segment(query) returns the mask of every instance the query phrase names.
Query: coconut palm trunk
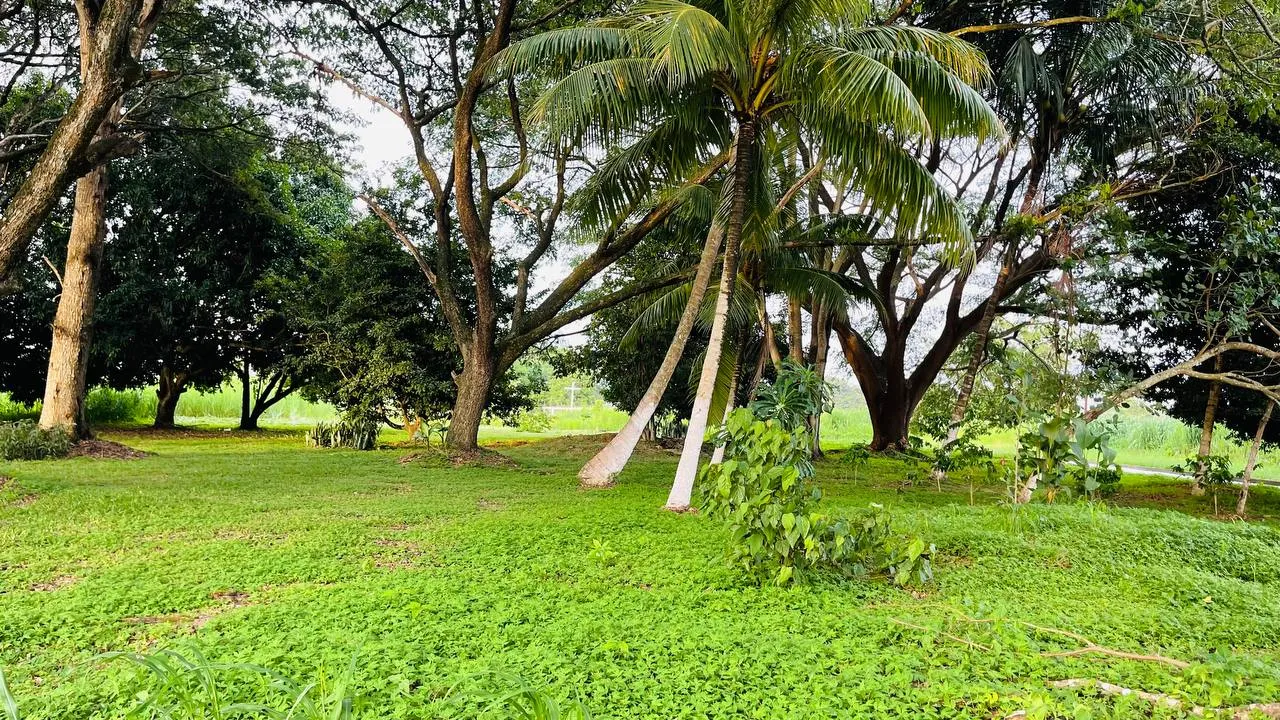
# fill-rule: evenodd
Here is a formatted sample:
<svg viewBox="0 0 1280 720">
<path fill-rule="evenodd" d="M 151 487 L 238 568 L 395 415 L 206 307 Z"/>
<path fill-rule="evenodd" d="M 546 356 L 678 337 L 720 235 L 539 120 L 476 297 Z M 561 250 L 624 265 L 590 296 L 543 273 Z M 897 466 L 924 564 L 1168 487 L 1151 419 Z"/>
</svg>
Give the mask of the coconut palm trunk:
<svg viewBox="0 0 1280 720">
<path fill-rule="evenodd" d="M 747 197 L 756 140 L 756 127 L 754 118 L 744 118 L 740 120 L 735 143 L 736 152 L 731 190 L 733 194 L 728 217 L 724 257 L 712 328 L 680 461 L 666 505 L 667 509 L 681 511 L 688 509 L 698 468 L 728 322 L 729 303 L 736 280 L 739 251 L 747 207 Z"/>
<path fill-rule="evenodd" d="M 1240 490 L 1235 511 L 1237 516 L 1245 516 L 1251 478 L 1256 468 L 1257 459 L 1266 429 L 1272 415 L 1275 404 L 1275 400 L 1270 400 L 1260 421 L 1248 454 L 1245 468 L 1242 477 Z"/>
<path fill-rule="evenodd" d="M 611 486 L 619 472 L 625 467 L 645 429 L 649 424 L 676 370 L 694 326 L 723 242 L 724 227 L 714 222 L 706 238 L 692 285 L 688 302 L 681 316 L 671 343 L 657 372 L 625 425 L 604 447 L 583 466 L 578 475 L 583 488 L 598 488 Z"/>
</svg>

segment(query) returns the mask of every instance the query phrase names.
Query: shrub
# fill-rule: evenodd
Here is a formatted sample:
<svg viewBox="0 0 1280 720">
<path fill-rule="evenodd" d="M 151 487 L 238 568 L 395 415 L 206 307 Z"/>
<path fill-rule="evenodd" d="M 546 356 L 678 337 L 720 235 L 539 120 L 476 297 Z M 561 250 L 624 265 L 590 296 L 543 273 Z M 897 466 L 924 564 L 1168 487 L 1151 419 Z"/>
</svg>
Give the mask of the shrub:
<svg viewBox="0 0 1280 720">
<path fill-rule="evenodd" d="M 1019 438 L 1018 464 L 1030 481 L 1044 485 L 1050 499 L 1063 488 L 1070 488 L 1082 496 L 1092 498 L 1114 494 L 1121 478 L 1121 472 L 1115 461 L 1116 451 L 1107 444 L 1110 429 L 1101 422 L 1086 422 L 1082 417 L 1052 417 Z"/>
<path fill-rule="evenodd" d="M 306 442 L 309 447 L 332 448 L 348 448 L 358 450 L 373 450 L 376 446 L 381 425 L 375 421 L 364 419 L 344 419 L 333 423 L 318 423 L 306 434 Z"/>
<path fill-rule="evenodd" d="M 788 432 L 775 420 L 758 420 L 749 410 L 739 409 L 730 414 L 715 441 L 725 446 L 725 461 L 704 468 L 701 479 L 704 512 L 729 524 L 731 535 L 729 559 L 759 580 L 785 585 L 821 571 L 853 576 L 886 572 L 897 584 L 924 583 L 931 577 L 929 549 L 920 538 L 903 539 L 892 535 L 888 516 L 877 506 L 853 519 L 834 518 L 816 511 L 822 492 L 808 481 L 813 476 L 808 435 L 802 432 Z"/>
<path fill-rule="evenodd" d="M 517 413 L 513 419 L 517 429 L 524 432 L 541 433 L 550 430 L 552 423 L 549 415 L 544 411 L 535 409 L 533 410 L 525 410 Z"/>
<path fill-rule="evenodd" d="M 154 394 L 140 390 L 129 390 L 121 391 L 100 387 L 90 391 L 86 397 L 85 411 L 90 423 L 127 423 L 154 416 L 156 404 Z"/>
<path fill-rule="evenodd" d="M 70 434 L 61 429 L 44 430 L 32 421 L 20 421 L 15 423 L 0 424 L 0 460 L 37 460 L 62 457 L 66 456 L 73 443 Z"/>
</svg>

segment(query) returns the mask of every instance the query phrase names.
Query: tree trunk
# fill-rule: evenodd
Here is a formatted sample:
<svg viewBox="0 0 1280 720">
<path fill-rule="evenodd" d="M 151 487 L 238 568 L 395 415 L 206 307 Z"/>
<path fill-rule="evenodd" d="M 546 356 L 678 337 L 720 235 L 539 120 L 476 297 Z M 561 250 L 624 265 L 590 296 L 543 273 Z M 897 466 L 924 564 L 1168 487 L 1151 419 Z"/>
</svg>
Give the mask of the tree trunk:
<svg viewBox="0 0 1280 720">
<path fill-rule="evenodd" d="M 247 358 L 243 360 L 241 368 L 236 371 L 242 384 L 240 421 L 239 430 L 257 430 L 256 419 L 252 417 L 251 367 Z"/>
<path fill-rule="evenodd" d="M 901 396 L 887 397 L 884 401 L 874 404 L 868 403 L 873 429 L 873 437 L 868 449 L 874 452 L 893 451 L 904 451 L 910 448 L 909 425 L 913 408 L 909 406 L 904 392 Z"/>
<path fill-rule="evenodd" d="M 128 145 L 136 143 L 126 136 L 101 132 L 125 90 L 142 79 L 140 66 L 129 58 L 137 57 L 160 10 L 159 3 L 140 0 L 108 0 L 102 3 L 76 2 L 80 34 L 81 86 L 69 110 L 59 123 L 29 174 L 9 201 L 0 217 L 0 285 L 6 280 L 13 268 L 25 255 L 31 241 L 70 183 L 94 167 L 127 151 Z"/>
<path fill-rule="evenodd" d="M 755 149 L 755 119 L 743 119 L 740 123 L 735 144 L 736 150 L 731 190 L 733 194 L 728 218 L 724 258 L 712 329 L 702 369 L 680 461 L 666 505 L 667 509 L 681 511 L 688 509 L 700 459 L 728 322 L 729 305 L 737 274 L 739 249 L 746 212 L 748 188 Z"/>
<path fill-rule="evenodd" d="M 473 345 L 470 357 L 456 378 L 457 394 L 450 421 L 447 437 L 447 444 L 450 449 L 467 452 L 478 450 L 478 432 L 492 387 L 495 373 L 495 364 L 489 344 L 477 342 Z"/>
<path fill-rule="evenodd" d="M 802 328 L 801 299 L 788 297 L 788 331 L 789 351 L 788 355 L 791 360 L 797 363 L 803 363 L 803 350 L 802 343 L 803 339 Z"/>
<path fill-rule="evenodd" d="M 1235 512 L 1240 518 L 1245 516 L 1250 483 L 1257 463 L 1257 459 L 1264 435 L 1275 405 L 1275 400 L 1269 400 L 1265 411 L 1259 422 L 1256 433 L 1250 448 L 1242 477 L 1241 486 Z"/>
<path fill-rule="evenodd" d="M 40 425 L 45 428 L 64 428 L 78 439 L 90 436 L 84 405 L 86 396 L 89 352 L 91 347 L 94 305 L 106 231 L 105 214 L 105 196 L 107 189 L 107 168 L 103 165 L 77 181 L 71 230 L 60 296 L 56 313 Z"/>
<path fill-rule="evenodd" d="M 1205 469 L 1205 459 L 1212 453 L 1212 441 L 1217 411 L 1221 393 L 1221 382 L 1216 379 L 1210 382 L 1209 392 L 1202 427 L 1198 452 L 1199 462 L 1192 482 L 1191 493 L 1195 496 L 1202 496 L 1205 491 L 1203 481 L 1203 476 Z M 1214 374 L 1221 374 L 1223 366 L 1223 355 L 1219 355 L 1215 358 L 1214 369 Z"/>
<path fill-rule="evenodd" d="M 583 487 L 610 487 L 616 476 L 627 464 L 641 435 L 649 424 L 678 366 L 700 310 L 723 241 L 724 231 L 720 225 L 713 225 L 707 235 L 691 289 L 689 299 L 676 328 L 675 334 L 659 368 L 638 404 L 622 429 L 594 456 L 579 471 L 578 476 Z"/>
<path fill-rule="evenodd" d="M 965 418 L 967 409 L 976 381 L 976 377 L 983 363 L 998 303 L 995 299 L 1002 296 L 1016 257 L 1017 242 L 1011 240 L 1009 248 L 999 270 L 991 295 L 992 300 L 987 303 L 975 333 L 976 343 L 960 385 L 948 428 L 947 443 L 953 443 L 958 437 L 959 429 Z"/>
<path fill-rule="evenodd" d="M 166 429 L 171 429 L 175 427 L 176 409 L 181 396 L 186 391 L 186 373 L 175 373 L 166 367 L 161 369 L 156 390 L 158 402 L 156 414 L 153 425 L 157 428 Z"/>
<path fill-rule="evenodd" d="M 812 362 L 813 368 L 820 381 L 825 382 L 829 351 L 830 329 L 828 321 L 830 312 L 823 303 L 815 302 L 812 317 L 811 327 L 812 335 Z M 816 460 L 824 456 L 821 447 L 821 436 L 822 414 L 813 415 L 809 420 L 812 444 L 812 457 Z"/>
</svg>

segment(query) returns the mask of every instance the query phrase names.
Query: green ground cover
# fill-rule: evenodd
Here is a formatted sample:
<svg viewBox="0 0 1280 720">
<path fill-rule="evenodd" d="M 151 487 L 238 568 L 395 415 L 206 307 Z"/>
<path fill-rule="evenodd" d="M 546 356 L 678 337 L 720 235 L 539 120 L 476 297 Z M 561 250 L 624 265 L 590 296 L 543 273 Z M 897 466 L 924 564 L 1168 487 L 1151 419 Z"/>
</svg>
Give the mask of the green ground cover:
<svg viewBox="0 0 1280 720">
<path fill-rule="evenodd" d="M 1207 519 L 1209 500 L 1188 497 L 1181 482 L 1128 477 L 1111 508 L 1070 502 L 1013 509 L 1000 503 L 1003 491 L 953 478 L 942 489 L 903 486 L 897 463 L 876 458 L 855 477 L 837 456 L 821 464 L 818 477 L 832 512 L 883 503 L 901 528 L 936 542 L 936 581 L 921 590 L 897 589 L 877 580 L 830 582 L 785 589 L 752 586 L 723 561 L 725 531 L 707 518 L 660 511 L 675 460 L 665 452 L 648 450 L 611 491 L 581 492 L 573 473 L 599 439 L 510 440 L 497 447 L 511 462 L 459 469 L 438 458 L 403 463 L 404 447 L 366 453 L 304 449 L 298 431 L 246 435 L 216 431 L 161 434 L 129 431 L 109 436 L 155 454 L 136 462 L 82 459 L 0 465 L 0 474 L 13 477 L 0 492 L 0 662 L 27 718 L 117 718 L 134 704 L 143 686 L 132 668 L 96 657 L 106 651 L 199 648 L 213 661 L 260 663 L 301 681 L 333 676 L 355 660 L 353 689 L 366 718 L 475 717 L 482 703 L 454 684 L 483 672 L 514 673 L 564 699 L 579 694 L 598 718 L 848 717 L 989 718 L 1028 708 L 1034 717 L 1151 717 L 1149 702 L 1049 686 L 1055 679 L 1094 678 L 1217 707 L 1280 699 L 1280 493 L 1261 490 L 1250 505 L 1260 523 Z M 1192 663 L 1189 667 L 1097 655 L 1053 656 L 1083 648 L 1084 639 L 1115 650 L 1167 656 Z M 226 692 L 250 692 L 232 681 Z"/>
</svg>

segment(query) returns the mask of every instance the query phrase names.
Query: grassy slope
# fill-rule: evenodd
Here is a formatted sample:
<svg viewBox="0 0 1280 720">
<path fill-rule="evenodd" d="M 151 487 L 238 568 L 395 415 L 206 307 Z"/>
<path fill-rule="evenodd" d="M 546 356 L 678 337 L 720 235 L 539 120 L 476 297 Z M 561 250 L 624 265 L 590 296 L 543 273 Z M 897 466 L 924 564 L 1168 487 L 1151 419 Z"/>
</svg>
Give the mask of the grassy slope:
<svg viewBox="0 0 1280 720">
<path fill-rule="evenodd" d="M 572 473 L 594 447 L 590 438 L 502 448 L 520 467 L 444 469 L 397 462 L 404 451 L 363 453 L 303 450 L 296 433 L 249 438 L 212 432 L 208 437 L 136 434 L 118 438 L 157 454 L 137 462 L 81 460 L 1 465 L 17 481 L 0 492 L 0 658 L 30 718 L 118 717 L 136 689 L 126 668 L 92 661 L 96 652 L 201 644 L 213 658 L 264 663 L 301 679 L 342 666 L 358 651 L 358 690 L 375 718 L 424 718 L 448 712 L 441 697 L 458 677 L 487 669 L 515 671 L 566 696 L 578 690 L 600 717 L 991 717 L 1046 703 L 1068 717 L 1148 717 L 1145 703 L 1045 689 L 1049 678 L 1096 677 L 1131 687 L 1189 695 L 1198 702 L 1275 700 L 1280 694 L 1280 533 L 1268 525 L 1218 522 L 1147 508 L 1099 510 L 1073 504 L 1026 507 L 1016 516 L 996 504 L 997 492 L 979 488 L 970 507 L 968 486 L 898 490 L 895 465 L 877 459 L 855 483 L 835 462 L 821 468 L 831 509 L 885 503 L 901 527 L 921 533 L 939 545 L 936 585 L 914 594 L 872 580 L 783 589 L 748 587 L 722 562 L 724 532 L 706 518 L 659 511 L 674 464 L 669 455 L 649 454 L 627 471 L 617 489 L 588 493 L 577 490 Z M 1157 663 L 1095 658 L 1045 658 L 1041 652 L 1078 647 L 1078 642 L 1011 624 L 959 622 L 960 617 L 1007 618 L 1074 630 L 1105 646 L 1177 656 L 1198 663 L 1185 673 Z M 1204 511 L 1206 501 L 1185 499 L 1178 485 L 1144 480 L 1126 486 L 1120 501 Z M 1263 492 L 1254 509 L 1280 515 L 1280 497 Z M 595 538 L 607 542 L 612 561 L 591 550 Z"/>
</svg>

